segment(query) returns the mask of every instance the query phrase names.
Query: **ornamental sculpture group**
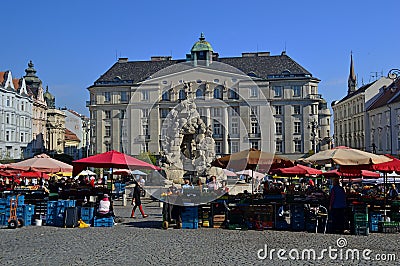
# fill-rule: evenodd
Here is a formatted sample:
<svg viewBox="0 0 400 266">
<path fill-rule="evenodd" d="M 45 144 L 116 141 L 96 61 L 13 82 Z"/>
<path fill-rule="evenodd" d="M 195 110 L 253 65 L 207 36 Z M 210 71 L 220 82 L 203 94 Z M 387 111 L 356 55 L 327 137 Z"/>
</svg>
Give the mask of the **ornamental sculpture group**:
<svg viewBox="0 0 400 266">
<path fill-rule="evenodd" d="M 186 100 L 184 100 L 172 110 L 169 113 L 164 122 L 163 127 L 162 145 L 163 149 L 162 156 L 162 167 L 166 174 L 167 178 L 175 183 L 182 183 L 184 177 L 190 178 L 192 182 L 196 182 L 199 177 L 203 183 L 207 177 L 214 175 L 223 179 L 225 175 L 220 168 L 211 167 L 211 163 L 215 158 L 215 142 L 212 136 L 213 132 L 211 126 L 207 126 L 201 118 L 197 111 L 190 82 L 189 84 L 185 84 Z"/>
</svg>

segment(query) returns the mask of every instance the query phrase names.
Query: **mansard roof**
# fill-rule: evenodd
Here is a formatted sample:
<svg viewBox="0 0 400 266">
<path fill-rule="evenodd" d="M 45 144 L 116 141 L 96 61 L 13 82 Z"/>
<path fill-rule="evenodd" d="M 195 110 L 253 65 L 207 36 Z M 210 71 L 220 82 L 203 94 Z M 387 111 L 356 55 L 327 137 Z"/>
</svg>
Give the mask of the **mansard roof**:
<svg viewBox="0 0 400 266">
<path fill-rule="evenodd" d="M 255 77 L 266 79 L 294 77 L 312 77 L 311 73 L 284 53 L 276 56 L 259 56 L 255 53 L 253 53 L 254 56 L 216 58 L 213 60 L 227 64 L 240 70 L 246 74 Z M 116 63 L 99 78 L 95 81 L 94 85 L 111 84 L 113 83 L 118 84 L 133 84 L 144 81 L 159 71 L 167 67 L 180 63 L 187 62 L 183 59 L 178 60 L 141 61 L 121 61 Z"/>
<path fill-rule="evenodd" d="M 367 110 L 368 111 L 384 106 L 387 106 L 388 104 L 400 101 L 400 80 L 396 81 L 398 82 L 394 82 L 385 88 L 384 89 L 383 91 L 375 101 L 375 102 L 371 104 Z"/>
</svg>

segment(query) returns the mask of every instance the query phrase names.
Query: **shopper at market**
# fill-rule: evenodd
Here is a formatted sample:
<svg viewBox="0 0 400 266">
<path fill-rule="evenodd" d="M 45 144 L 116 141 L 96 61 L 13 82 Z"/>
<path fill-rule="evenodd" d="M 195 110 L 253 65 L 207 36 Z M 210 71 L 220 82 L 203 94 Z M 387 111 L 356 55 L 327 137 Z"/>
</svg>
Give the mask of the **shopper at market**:
<svg viewBox="0 0 400 266">
<path fill-rule="evenodd" d="M 109 217 L 114 216 L 113 214 L 111 202 L 110 202 L 108 194 L 104 194 L 102 199 L 100 200 L 99 205 L 97 212 L 97 216 L 102 217 Z"/>
<path fill-rule="evenodd" d="M 330 204 L 329 209 L 331 213 L 333 234 L 334 233 L 343 233 L 344 231 L 345 216 L 346 202 L 346 194 L 344 188 L 341 186 L 338 178 L 334 178 L 333 181 L 333 186 L 330 192 Z"/>
<path fill-rule="evenodd" d="M 208 186 L 209 191 L 212 192 L 210 191 L 215 191 L 219 189 L 220 186 L 219 185 L 216 179 L 216 176 L 211 176 L 210 181 L 207 186 Z"/>
<path fill-rule="evenodd" d="M 136 218 L 135 215 L 135 211 L 138 206 L 143 218 L 149 217 L 146 215 L 143 209 L 143 208 L 140 197 L 141 197 L 141 188 L 139 183 L 135 180 L 134 181 L 134 187 L 131 205 L 132 203 L 133 207 L 131 214 L 131 218 Z"/>
<path fill-rule="evenodd" d="M 398 189 L 397 189 L 395 184 L 392 184 L 390 189 L 388 193 L 388 197 L 391 199 L 396 199 L 399 195 Z"/>
</svg>

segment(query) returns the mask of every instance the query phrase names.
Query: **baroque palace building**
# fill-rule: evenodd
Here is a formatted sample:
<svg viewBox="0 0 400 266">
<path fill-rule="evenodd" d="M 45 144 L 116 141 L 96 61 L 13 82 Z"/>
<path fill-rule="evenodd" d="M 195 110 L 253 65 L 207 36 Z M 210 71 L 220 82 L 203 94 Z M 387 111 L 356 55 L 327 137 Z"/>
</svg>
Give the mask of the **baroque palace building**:
<svg viewBox="0 0 400 266">
<path fill-rule="evenodd" d="M 130 61 L 126 58 L 121 58 L 89 87 L 90 99 L 87 103 L 90 113 L 90 122 L 91 134 L 90 145 L 92 155 L 114 149 L 136 156 L 144 151 L 158 154 L 162 151 L 163 129 L 163 122 L 174 107 L 187 97 L 189 89 L 195 93 L 197 110 L 204 122 L 212 131 L 215 142 L 215 155 L 223 155 L 240 151 L 250 147 L 261 149 L 263 144 L 262 132 L 272 132 L 272 145 L 277 153 L 295 159 L 299 158 L 309 153 L 329 148 L 331 144 L 330 130 L 330 120 L 331 114 L 326 102 L 317 91 L 320 80 L 283 52 L 279 55 L 271 55 L 267 52 L 242 53 L 241 57 L 220 57 L 202 34 L 185 59 L 174 60 L 169 56 L 157 56 L 148 61 Z M 223 67 L 216 67 L 209 73 L 218 77 L 210 81 L 202 79 L 201 74 L 197 79 L 191 80 L 178 79 L 188 74 L 184 70 L 155 77 L 155 73 L 166 68 L 176 67 L 180 63 L 190 64 L 194 68 L 203 64 L 208 67 L 219 64 L 227 65 L 233 69 L 238 69 L 248 80 L 241 80 L 241 75 Z M 273 119 L 266 121 L 268 109 Z M 130 121 L 126 121 L 128 111 Z M 216 98 L 220 104 L 211 100 Z M 263 102 L 261 95 L 266 98 Z"/>
</svg>

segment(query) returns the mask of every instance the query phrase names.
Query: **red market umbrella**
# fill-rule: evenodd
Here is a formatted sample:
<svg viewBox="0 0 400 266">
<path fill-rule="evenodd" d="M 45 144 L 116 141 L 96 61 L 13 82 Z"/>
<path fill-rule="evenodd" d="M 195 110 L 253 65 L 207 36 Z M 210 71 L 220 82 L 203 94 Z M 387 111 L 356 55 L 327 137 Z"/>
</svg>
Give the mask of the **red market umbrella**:
<svg viewBox="0 0 400 266">
<path fill-rule="evenodd" d="M 33 178 L 42 178 L 47 180 L 51 177 L 47 174 L 43 172 L 35 171 L 23 171 L 25 172 L 20 172 L 19 175 L 20 177 Z"/>
<path fill-rule="evenodd" d="M 72 172 L 72 166 L 63 162 L 57 160 L 52 158 L 45 154 L 41 154 L 29 159 L 17 163 L 13 163 L 6 165 L 7 169 L 21 170 L 26 171 L 37 171 L 49 173 L 66 172 Z"/>
<path fill-rule="evenodd" d="M 368 178 L 379 178 L 380 176 L 380 174 L 372 171 L 364 170 L 352 169 L 354 170 L 349 169 L 343 170 L 339 170 L 335 169 L 323 173 L 324 176 L 327 177 L 331 178 L 336 177 L 344 177 L 348 178 L 355 177 L 360 177 L 360 176 Z"/>
<path fill-rule="evenodd" d="M 296 165 L 296 166 L 285 168 L 280 168 L 275 171 L 283 175 L 303 175 L 305 176 L 318 175 L 322 174 L 322 171 L 314 168 L 309 167 L 302 165 Z"/>
<path fill-rule="evenodd" d="M 85 158 L 78 160 L 72 162 L 73 167 L 73 175 L 76 175 L 87 167 L 106 168 L 120 168 L 125 169 L 134 168 L 156 170 L 160 170 L 160 168 L 154 165 L 140 160 L 120 152 L 113 150 L 111 151 L 95 155 Z"/>
<path fill-rule="evenodd" d="M 392 161 L 371 165 L 371 169 L 382 172 L 390 172 L 388 173 L 395 172 L 400 173 L 400 160 L 390 155 L 384 155 L 392 159 Z"/>
</svg>

